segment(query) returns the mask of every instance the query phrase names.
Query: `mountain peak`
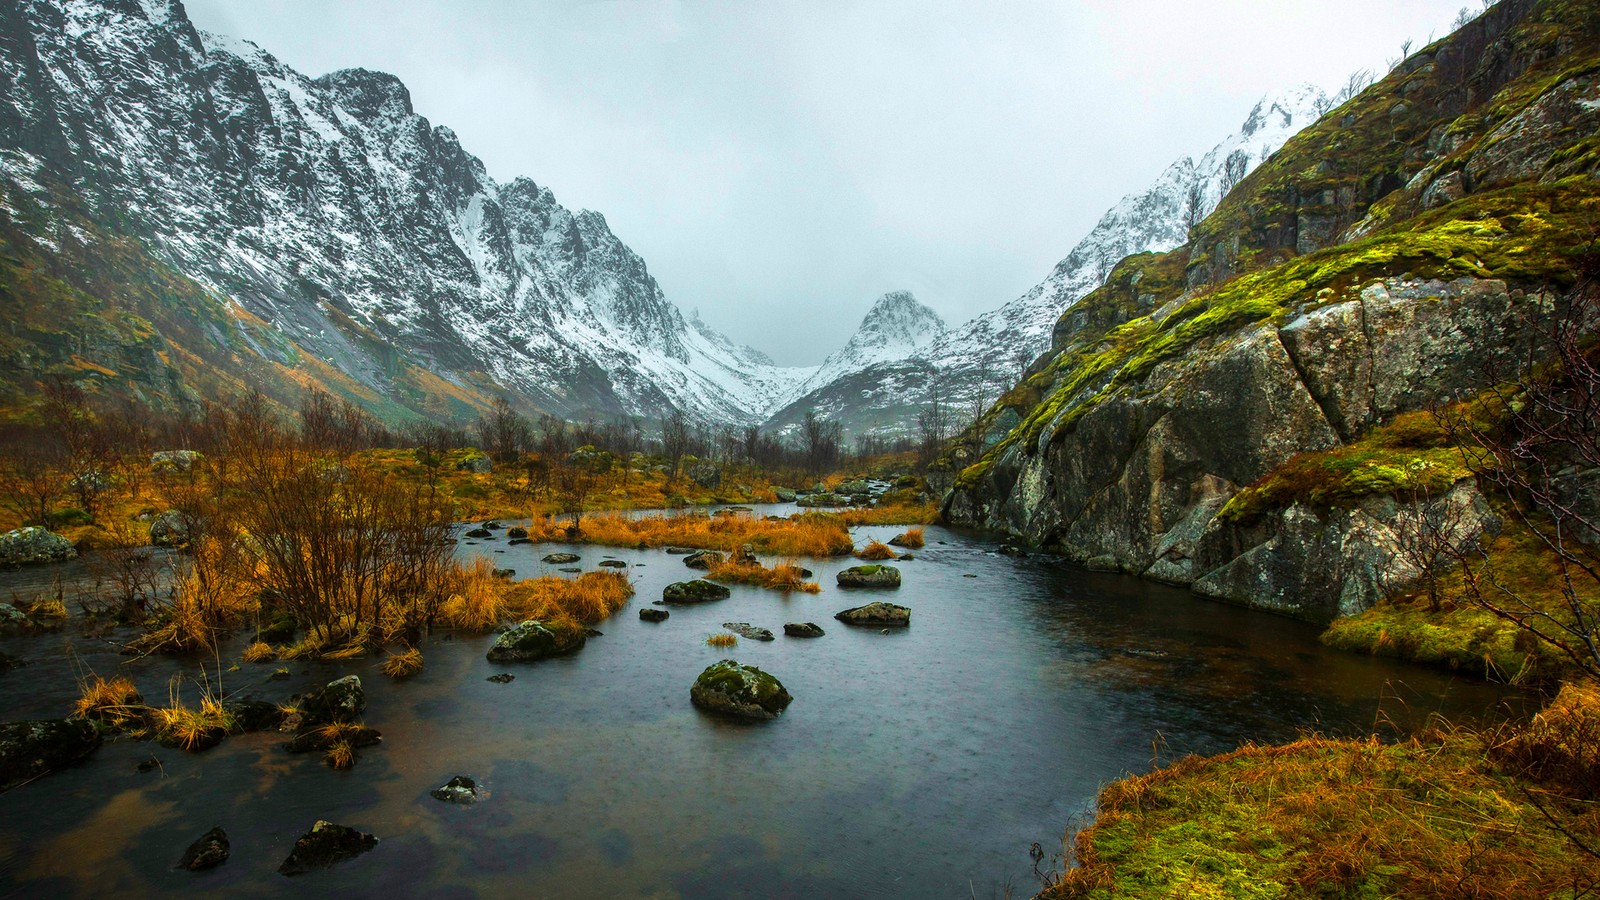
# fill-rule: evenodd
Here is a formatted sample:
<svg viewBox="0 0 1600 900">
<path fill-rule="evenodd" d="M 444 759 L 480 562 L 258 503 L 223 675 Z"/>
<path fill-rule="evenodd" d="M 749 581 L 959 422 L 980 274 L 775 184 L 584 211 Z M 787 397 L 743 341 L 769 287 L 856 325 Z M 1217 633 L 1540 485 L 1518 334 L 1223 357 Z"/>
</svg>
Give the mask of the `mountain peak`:
<svg viewBox="0 0 1600 900">
<path fill-rule="evenodd" d="M 409 91 L 399 78 L 388 73 L 361 68 L 349 68 L 329 73 L 315 80 L 315 84 L 329 92 L 340 106 L 363 123 L 370 123 L 379 119 L 399 120 L 412 116 L 414 112 Z"/>
<path fill-rule="evenodd" d="M 918 301 L 910 291 L 899 290 L 888 292 L 879 297 L 864 318 L 851 344 L 856 344 L 860 338 L 883 348 L 904 348 L 907 353 L 926 344 L 947 328 L 946 324 L 935 311 Z"/>
</svg>

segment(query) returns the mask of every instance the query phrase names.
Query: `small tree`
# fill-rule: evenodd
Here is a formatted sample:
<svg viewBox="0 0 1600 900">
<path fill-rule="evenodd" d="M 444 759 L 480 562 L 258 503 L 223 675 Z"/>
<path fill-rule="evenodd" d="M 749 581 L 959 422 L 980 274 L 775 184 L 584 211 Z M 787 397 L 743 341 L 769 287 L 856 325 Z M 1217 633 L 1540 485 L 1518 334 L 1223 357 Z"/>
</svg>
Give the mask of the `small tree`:
<svg viewBox="0 0 1600 900">
<path fill-rule="evenodd" d="M 513 463 L 531 443 L 531 427 L 525 418 L 518 414 L 505 397 L 497 397 L 489 410 L 479 418 L 476 426 L 482 447 L 497 463 Z"/>
<path fill-rule="evenodd" d="M 802 425 L 802 450 L 805 456 L 808 471 L 812 477 L 816 477 L 835 465 L 838 461 L 842 438 L 841 423 L 828 421 L 817 415 L 814 410 L 807 410 Z"/>
<path fill-rule="evenodd" d="M 680 409 L 675 409 L 662 421 L 661 432 L 662 448 L 668 464 L 668 479 L 669 483 L 678 476 L 682 458 L 687 455 L 693 440 L 692 427 L 684 411 Z"/>
</svg>

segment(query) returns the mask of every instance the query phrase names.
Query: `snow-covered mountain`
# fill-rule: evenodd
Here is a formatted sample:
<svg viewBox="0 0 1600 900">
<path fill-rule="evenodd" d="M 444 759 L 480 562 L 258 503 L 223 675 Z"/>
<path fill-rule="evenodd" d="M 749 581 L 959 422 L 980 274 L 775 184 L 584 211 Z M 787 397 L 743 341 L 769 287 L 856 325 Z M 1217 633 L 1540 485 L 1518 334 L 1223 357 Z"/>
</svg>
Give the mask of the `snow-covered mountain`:
<svg viewBox="0 0 1600 900">
<path fill-rule="evenodd" d="M 804 392 L 825 385 L 848 375 L 878 364 L 895 362 L 910 356 L 925 347 L 946 330 L 946 324 L 936 312 L 921 303 L 909 291 L 893 291 L 883 295 L 876 301 L 845 345 L 829 357 L 803 385 Z"/>
<path fill-rule="evenodd" d="M 1260 100 L 1238 130 L 1199 156 L 1186 156 L 1173 163 L 1146 190 L 1127 195 L 1107 213 L 1038 286 L 1000 307 L 941 334 L 916 353 L 843 372 L 831 381 L 814 375 L 806 384 L 806 392 L 773 416 L 768 425 L 779 428 L 791 426 L 809 408 L 844 422 L 847 431 L 892 434 L 910 434 L 917 414 L 936 397 L 955 410 L 968 410 L 991 401 L 1015 382 L 1022 369 L 1049 346 L 1053 327 L 1062 312 L 1100 285 L 1116 263 L 1135 252 L 1169 250 L 1185 242 L 1189 228 L 1214 209 L 1229 188 L 1332 105 L 1323 91 L 1308 85 Z"/>
<path fill-rule="evenodd" d="M 753 423 L 815 371 L 783 368 L 681 313 L 599 213 L 566 210 L 548 189 L 524 178 L 498 184 L 448 130 L 414 111 L 407 88 L 391 75 L 356 68 L 309 79 L 250 42 L 198 32 L 177 0 L 10 0 L 0 6 L 0 216 L 38 238 L 67 229 L 91 243 L 127 236 L 171 270 L 200 284 L 231 320 L 216 335 L 230 358 L 253 352 L 292 381 L 337 378 L 347 394 L 386 408 L 428 409 L 425 395 L 458 394 L 468 403 L 507 390 L 534 407 L 567 416 L 625 413 L 656 417 L 675 407 L 706 421 Z"/>
</svg>

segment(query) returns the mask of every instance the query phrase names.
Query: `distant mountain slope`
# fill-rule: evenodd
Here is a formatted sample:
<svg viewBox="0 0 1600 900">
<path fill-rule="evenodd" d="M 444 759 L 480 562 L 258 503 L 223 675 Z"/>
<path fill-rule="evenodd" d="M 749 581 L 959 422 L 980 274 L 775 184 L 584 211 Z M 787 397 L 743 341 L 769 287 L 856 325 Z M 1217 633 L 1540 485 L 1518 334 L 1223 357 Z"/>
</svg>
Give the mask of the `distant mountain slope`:
<svg viewBox="0 0 1600 900">
<path fill-rule="evenodd" d="M 848 431 L 894 434 L 911 432 L 917 414 L 936 396 L 953 407 L 969 409 L 977 396 L 989 401 L 1015 381 L 1020 369 L 1048 348 L 1052 329 L 1064 310 L 1102 283 L 1114 264 L 1133 252 L 1169 250 L 1187 241 L 1189 228 L 1212 210 L 1229 188 L 1277 150 L 1292 135 L 1315 120 L 1331 102 L 1319 89 L 1304 86 L 1259 101 L 1240 128 L 1198 158 L 1186 156 L 1172 163 L 1148 189 L 1126 196 L 1110 210 L 1041 283 L 1020 297 L 943 334 L 915 354 L 841 372 L 835 379 L 811 378 L 804 394 L 768 420 L 774 428 L 792 426 L 808 407 L 845 422 Z"/>
<path fill-rule="evenodd" d="M 448 130 L 415 113 L 405 86 L 392 76 L 356 68 L 308 79 L 249 42 L 199 33 L 175 0 L 23 0 L 0 7 L 0 214 L 21 251 L 49 258 L 62 231 L 92 243 L 115 236 L 194 285 L 195 318 L 217 317 L 239 372 L 254 371 L 268 389 L 287 394 L 296 383 L 324 382 L 385 412 L 471 408 L 504 389 L 531 406 L 566 416 L 623 413 L 657 416 L 675 407 L 707 421 L 754 422 L 810 374 L 810 369 L 784 369 L 682 315 L 598 213 L 567 211 L 546 188 L 524 178 L 498 185 Z M 172 393 L 80 353 L 77 361 L 21 341 L 12 350 L 42 367 L 77 373 L 110 391 L 165 397 Z M 162 377 L 179 381 L 178 397 L 212 392 L 174 366 Z M 273 334 L 272 347 L 232 332 L 234 322 L 250 322 Z M 160 346 L 168 334 L 159 324 L 147 339 Z M 214 349 L 183 346 L 187 353 L 215 356 Z"/>
</svg>

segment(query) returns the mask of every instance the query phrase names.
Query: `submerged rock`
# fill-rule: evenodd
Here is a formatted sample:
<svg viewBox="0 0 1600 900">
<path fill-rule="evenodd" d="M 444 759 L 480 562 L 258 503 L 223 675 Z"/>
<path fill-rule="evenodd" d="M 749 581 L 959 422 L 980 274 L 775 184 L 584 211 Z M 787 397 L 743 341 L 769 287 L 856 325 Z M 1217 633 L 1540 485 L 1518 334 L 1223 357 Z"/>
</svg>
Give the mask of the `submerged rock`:
<svg viewBox="0 0 1600 900">
<path fill-rule="evenodd" d="M 580 561 L 581 557 L 577 554 L 561 552 L 549 554 L 541 558 L 543 562 L 551 564 L 567 564 Z"/>
<path fill-rule="evenodd" d="M 245 732 L 272 731 L 277 730 L 285 720 L 287 714 L 278 705 L 265 701 L 245 699 L 247 700 L 232 701 L 224 703 L 224 710 L 233 717 L 239 730 Z"/>
<path fill-rule="evenodd" d="M 30 526 L 8 532 L 0 536 L 0 566 L 13 566 L 63 561 L 78 556 L 73 544 L 64 537 L 39 526 Z"/>
<path fill-rule="evenodd" d="M 669 618 L 670 614 L 667 610 L 651 608 L 642 608 L 639 612 L 639 617 L 642 621 L 655 622 L 659 622 L 664 621 Z"/>
<path fill-rule="evenodd" d="M 430 791 L 430 795 L 441 801 L 463 805 L 470 805 L 480 800 L 480 793 L 474 780 L 468 776 L 458 775 L 453 777 L 444 785 Z"/>
<path fill-rule="evenodd" d="M 712 550 L 700 550 L 692 553 L 684 558 L 684 563 L 687 567 L 695 569 L 708 570 L 715 564 L 722 563 L 726 558 L 722 553 Z"/>
<path fill-rule="evenodd" d="M 322 688 L 301 698 L 299 705 L 302 716 L 302 723 L 307 726 L 334 723 L 345 723 L 353 721 L 365 710 L 365 694 L 359 676 L 349 675 L 331 682 Z"/>
<path fill-rule="evenodd" d="M 672 546 L 669 546 L 664 549 L 666 553 L 674 555 L 685 555 L 692 554 L 696 552 L 693 548 L 688 548 Z"/>
<path fill-rule="evenodd" d="M 740 636 L 751 640 L 764 641 L 771 641 L 775 639 L 773 634 L 770 630 L 754 626 L 748 623 L 739 622 L 723 623 L 722 627 Z"/>
<path fill-rule="evenodd" d="M 821 627 L 813 623 L 786 623 L 783 628 L 786 636 L 806 638 L 822 637 L 825 633 Z"/>
<path fill-rule="evenodd" d="M 842 587 L 900 587 L 901 577 L 898 569 L 888 565 L 865 565 L 852 567 L 839 572 L 836 577 L 837 584 Z"/>
<path fill-rule="evenodd" d="M 26 664 L 25 661 L 0 651 L 0 672 L 8 671 L 14 669 L 19 668 Z"/>
<path fill-rule="evenodd" d="M 501 635 L 487 653 L 489 662 L 531 662 L 575 652 L 583 647 L 587 639 L 586 630 L 581 626 L 552 621 L 526 620 Z"/>
<path fill-rule="evenodd" d="M 493 536 L 491 531 L 482 527 L 478 527 L 473 529 L 469 530 L 464 533 L 464 537 L 481 539 L 488 538 Z"/>
<path fill-rule="evenodd" d="M 347 724 L 329 726 L 313 727 L 296 734 L 285 746 L 287 752 L 294 753 L 325 752 L 341 741 L 348 742 L 351 747 L 358 748 L 374 746 L 382 742 L 382 736 L 378 730 L 361 725 Z"/>
<path fill-rule="evenodd" d="M 754 666 L 747 666 L 732 660 L 722 660 L 705 669 L 696 680 L 691 689 L 691 700 L 693 704 L 705 710 L 746 719 L 772 719 L 783 711 L 793 699 L 776 678 Z"/>
<path fill-rule="evenodd" d="M 731 591 L 726 586 L 703 580 L 670 583 L 663 591 L 663 601 L 669 603 L 680 603 L 687 604 L 713 601 L 725 599 L 731 596 Z"/>
<path fill-rule="evenodd" d="M 512 539 L 524 539 L 528 538 L 528 532 L 526 528 L 521 526 L 514 526 L 506 530 L 506 537 Z"/>
<path fill-rule="evenodd" d="M 375 836 L 355 829 L 318 819 L 311 829 L 297 840 L 290 854 L 277 870 L 285 876 L 297 876 L 314 870 L 331 866 L 341 861 L 352 858 L 373 849 L 379 841 Z"/>
<path fill-rule="evenodd" d="M 842 611 L 835 615 L 835 619 L 850 625 L 873 627 L 905 627 L 909 625 L 911 610 L 906 607 L 881 601 Z"/>
<path fill-rule="evenodd" d="M 629 565 L 625 561 L 612 559 L 606 559 L 599 562 L 598 565 L 602 567 L 619 568 L 625 568 Z"/>
<path fill-rule="evenodd" d="M 194 871 L 199 871 L 213 868 L 228 860 L 230 853 L 230 846 L 225 831 L 219 827 L 213 827 L 190 845 L 186 850 L 178 864 L 178 868 Z"/>
<path fill-rule="evenodd" d="M 22 783 L 63 768 L 86 757 L 99 747 L 102 739 L 100 732 L 93 722 L 83 719 L 65 720 L 34 720 L 0 724 L 0 791 L 7 790 Z"/>
<path fill-rule="evenodd" d="M 504 684 L 509 683 L 515 679 L 515 675 L 508 673 L 499 673 L 494 675 L 488 676 L 485 680 L 493 683 Z"/>
</svg>

